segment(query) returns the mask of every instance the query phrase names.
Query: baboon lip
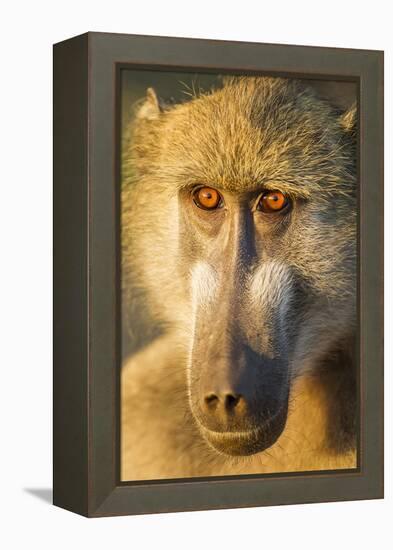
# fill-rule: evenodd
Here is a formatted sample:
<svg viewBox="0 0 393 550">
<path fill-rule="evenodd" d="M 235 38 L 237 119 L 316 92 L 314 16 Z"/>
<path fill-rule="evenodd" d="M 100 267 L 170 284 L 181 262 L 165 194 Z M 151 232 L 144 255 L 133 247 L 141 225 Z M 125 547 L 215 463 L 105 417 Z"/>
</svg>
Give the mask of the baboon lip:
<svg viewBox="0 0 393 550">
<path fill-rule="evenodd" d="M 233 456 L 247 456 L 262 452 L 272 446 L 281 434 L 285 426 L 287 415 L 287 407 L 283 407 L 266 423 L 258 427 L 249 430 L 241 431 L 232 431 L 220 432 L 211 430 L 198 423 L 202 433 L 207 443 L 217 451 L 222 454 Z"/>
</svg>

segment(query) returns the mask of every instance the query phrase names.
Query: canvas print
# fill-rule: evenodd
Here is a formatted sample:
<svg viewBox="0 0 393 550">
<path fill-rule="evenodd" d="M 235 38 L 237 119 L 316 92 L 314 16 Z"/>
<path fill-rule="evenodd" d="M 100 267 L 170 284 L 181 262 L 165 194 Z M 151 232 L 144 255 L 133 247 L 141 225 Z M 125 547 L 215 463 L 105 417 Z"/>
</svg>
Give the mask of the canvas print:
<svg viewBox="0 0 393 550">
<path fill-rule="evenodd" d="M 357 310 L 357 88 L 355 83 L 249 75 L 200 74 L 126 68 L 121 70 L 120 87 L 121 116 L 120 217 L 121 268 L 120 475 L 122 482 L 262 474 L 275 474 L 356 469 L 359 461 L 358 429 Z"/>
</svg>

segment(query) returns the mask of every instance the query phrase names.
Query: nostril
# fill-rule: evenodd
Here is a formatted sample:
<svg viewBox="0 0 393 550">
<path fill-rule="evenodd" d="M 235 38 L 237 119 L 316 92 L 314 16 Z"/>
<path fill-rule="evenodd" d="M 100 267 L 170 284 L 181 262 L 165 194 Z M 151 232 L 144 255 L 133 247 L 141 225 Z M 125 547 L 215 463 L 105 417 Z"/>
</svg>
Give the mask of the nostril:
<svg viewBox="0 0 393 550">
<path fill-rule="evenodd" d="M 225 397 L 225 407 L 227 410 L 231 410 L 235 408 L 239 402 L 241 398 L 241 396 L 236 394 L 226 394 Z"/>
<path fill-rule="evenodd" d="M 205 401 L 206 405 L 210 408 L 217 406 L 219 399 L 217 395 L 213 393 L 211 393 L 205 396 Z"/>
</svg>

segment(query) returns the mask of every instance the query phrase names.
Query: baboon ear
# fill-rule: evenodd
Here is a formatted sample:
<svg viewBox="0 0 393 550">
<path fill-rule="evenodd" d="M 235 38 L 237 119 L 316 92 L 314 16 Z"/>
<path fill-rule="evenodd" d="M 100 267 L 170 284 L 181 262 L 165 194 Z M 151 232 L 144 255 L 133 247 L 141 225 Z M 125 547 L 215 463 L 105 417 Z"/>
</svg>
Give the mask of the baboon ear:
<svg viewBox="0 0 393 550">
<path fill-rule="evenodd" d="M 138 119 L 143 119 L 152 120 L 157 119 L 163 110 L 163 105 L 158 98 L 153 88 L 148 88 L 146 93 L 146 97 L 144 101 L 138 110 L 136 115 Z"/>
<path fill-rule="evenodd" d="M 348 134 L 354 139 L 356 138 L 357 128 L 357 106 L 355 102 L 340 118 L 340 122 L 343 129 Z"/>
</svg>

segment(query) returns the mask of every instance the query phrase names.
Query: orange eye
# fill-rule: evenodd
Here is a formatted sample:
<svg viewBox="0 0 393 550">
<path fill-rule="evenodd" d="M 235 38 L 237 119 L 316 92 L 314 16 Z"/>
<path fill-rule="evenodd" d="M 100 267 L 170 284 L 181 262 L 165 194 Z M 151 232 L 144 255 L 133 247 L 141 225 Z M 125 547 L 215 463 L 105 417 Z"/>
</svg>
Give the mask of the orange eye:
<svg viewBox="0 0 393 550">
<path fill-rule="evenodd" d="M 207 210 L 214 210 L 220 207 L 222 202 L 221 196 L 218 191 L 212 188 L 208 187 L 202 187 L 195 190 L 193 194 L 193 199 L 196 205 L 200 208 Z"/>
<path fill-rule="evenodd" d="M 288 200 L 286 196 L 282 192 L 278 191 L 267 191 L 262 195 L 258 204 L 258 209 L 266 213 L 274 213 L 282 211 L 288 204 Z"/>
</svg>

